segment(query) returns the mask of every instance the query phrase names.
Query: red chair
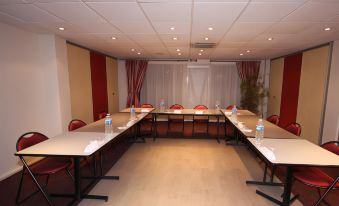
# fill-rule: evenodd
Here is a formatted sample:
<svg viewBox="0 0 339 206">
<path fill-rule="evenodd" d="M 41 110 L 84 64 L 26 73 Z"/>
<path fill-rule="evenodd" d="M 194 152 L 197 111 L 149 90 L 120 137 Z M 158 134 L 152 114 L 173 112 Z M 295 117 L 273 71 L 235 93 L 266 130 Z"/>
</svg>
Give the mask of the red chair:
<svg viewBox="0 0 339 206">
<path fill-rule="evenodd" d="M 82 127 L 87 125 L 86 124 L 86 123 L 81 120 L 75 119 L 71 120 L 71 121 L 68 126 L 68 131 L 72 131 Z"/>
<path fill-rule="evenodd" d="M 98 116 L 99 120 L 105 118 L 107 114 L 108 113 L 104 111 L 98 114 Z"/>
<path fill-rule="evenodd" d="M 335 189 L 339 189 L 339 176 L 337 176 L 335 180 L 327 174 L 325 172 L 318 168 L 312 167 L 299 167 L 301 168 L 296 168 L 294 173 L 293 175 L 295 180 L 296 180 L 308 186 L 317 188 L 318 193 L 319 197 L 318 201 L 314 204 L 314 206 L 318 206 L 322 202 L 326 204 L 326 205 L 330 205 L 324 199 L 331 190 Z M 322 147 L 338 155 L 339 155 L 339 141 L 332 141 L 323 144 Z M 321 189 L 326 189 L 323 195 L 321 195 Z"/>
<path fill-rule="evenodd" d="M 208 126 L 209 121 L 209 117 L 201 116 L 199 116 L 193 115 L 193 130 L 192 134 L 194 137 L 195 133 L 195 123 L 206 123 L 207 127 L 207 135 L 209 132 L 209 124 Z M 208 108 L 207 106 L 203 105 L 198 105 L 193 108 L 196 110 L 207 110 Z"/>
<path fill-rule="evenodd" d="M 228 110 L 232 110 L 234 106 L 236 106 L 237 110 L 238 108 L 236 105 L 230 105 L 225 109 Z"/>
<path fill-rule="evenodd" d="M 277 115 L 272 115 L 270 116 L 266 119 L 266 120 L 276 125 L 280 124 L 279 123 L 279 119 L 281 118 Z"/>
<path fill-rule="evenodd" d="M 168 129 L 167 131 L 171 130 L 170 129 L 171 122 L 172 123 L 182 123 L 182 132 L 184 132 L 184 116 L 182 115 L 169 115 L 168 118 Z M 179 104 L 175 104 L 169 107 L 171 108 L 169 109 L 180 110 L 184 109 L 185 108 L 181 105 Z"/>
<path fill-rule="evenodd" d="M 145 124 L 150 123 L 151 125 L 151 127 L 150 134 L 154 134 L 153 133 L 154 120 L 152 114 L 148 114 L 147 117 L 146 115 L 142 121 L 142 123 L 147 123 Z M 142 103 L 141 108 L 154 108 L 152 104 L 146 103 L 144 104 L 143 105 Z"/>
<path fill-rule="evenodd" d="M 65 170 L 72 180 L 74 180 L 68 168 L 71 166 L 71 159 L 62 157 L 47 157 L 29 166 L 29 168 L 33 175 L 32 177 L 37 184 L 39 184 L 35 178 L 37 176 L 46 176 L 46 180 L 44 185 L 40 188 L 44 188 L 47 186 L 50 175 L 56 173 L 60 171 Z M 19 151 L 49 139 L 44 135 L 37 132 L 29 132 L 20 136 L 17 142 L 16 146 L 16 150 Z M 23 166 L 21 177 L 17 194 L 16 199 L 16 203 L 19 204 L 28 199 L 38 192 L 38 190 L 26 197 L 22 200 L 20 200 L 20 196 L 22 188 L 23 180 L 25 175 L 29 174 L 27 168 Z M 40 192 L 45 193 L 41 189 Z"/>
<path fill-rule="evenodd" d="M 289 131 L 291 133 L 297 135 L 295 136 L 300 136 L 301 134 L 301 125 L 297 123 L 291 123 L 285 127 L 285 130 Z"/>
</svg>

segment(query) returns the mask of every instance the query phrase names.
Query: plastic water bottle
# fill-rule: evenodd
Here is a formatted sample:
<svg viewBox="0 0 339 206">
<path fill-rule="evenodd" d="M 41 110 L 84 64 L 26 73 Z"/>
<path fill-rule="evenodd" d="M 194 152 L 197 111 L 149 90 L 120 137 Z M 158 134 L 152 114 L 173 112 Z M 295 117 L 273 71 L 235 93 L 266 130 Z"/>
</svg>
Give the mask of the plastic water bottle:
<svg viewBox="0 0 339 206">
<path fill-rule="evenodd" d="M 165 109 L 165 103 L 164 99 L 161 99 L 160 102 L 160 111 L 164 111 Z"/>
<path fill-rule="evenodd" d="M 264 135 L 264 127 L 263 120 L 261 119 L 259 119 L 257 124 L 256 126 L 256 130 L 255 137 L 257 142 L 259 142 L 263 139 Z"/>
<path fill-rule="evenodd" d="M 113 128 L 111 115 L 109 113 L 106 115 L 105 122 L 105 133 L 106 135 L 110 135 L 113 134 Z"/>
<path fill-rule="evenodd" d="M 232 121 L 236 122 L 237 120 L 237 110 L 236 105 L 233 105 L 233 107 L 231 111 L 232 113 L 231 117 Z"/>
<path fill-rule="evenodd" d="M 220 109 L 220 101 L 218 99 L 216 102 L 215 108 L 216 106 L 216 109 Z"/>
<path fill-rule="evenodd" d="M 136 112 L 134 106 L 133 104 L 130 110 L 130 119 L 132 120 L 136 119 Z"/>
</svg>

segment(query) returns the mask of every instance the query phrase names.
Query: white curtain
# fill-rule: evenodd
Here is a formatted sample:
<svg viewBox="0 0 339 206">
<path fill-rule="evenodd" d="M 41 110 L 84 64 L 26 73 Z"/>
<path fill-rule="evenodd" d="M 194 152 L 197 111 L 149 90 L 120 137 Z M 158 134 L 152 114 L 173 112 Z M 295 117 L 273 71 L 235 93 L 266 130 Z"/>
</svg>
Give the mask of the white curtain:
<svg viewBox="0 0 339 206">
<path fill-rule="evenodd" d="M 219 102 L 220 106 L 224 108 L 231 104 L 235 104 L 239 105 L 240 93 L 240 83 L 235 63 L 213 63 L 208 66 L 197 66 L 191 67 L 186 64 L 188 63 L 154 63 L 150 62 L 146 74 L 141 93 L 141 103 L 151 103 L 154 107 L 159 107 L 160 100 L 164 99 L 167 107 L 174 104 L 181 104 L 186 108 L 192 108 L 197 105 L 202 104 L 210 108 L 215 108 L 216 103 Z"/>
</svg>

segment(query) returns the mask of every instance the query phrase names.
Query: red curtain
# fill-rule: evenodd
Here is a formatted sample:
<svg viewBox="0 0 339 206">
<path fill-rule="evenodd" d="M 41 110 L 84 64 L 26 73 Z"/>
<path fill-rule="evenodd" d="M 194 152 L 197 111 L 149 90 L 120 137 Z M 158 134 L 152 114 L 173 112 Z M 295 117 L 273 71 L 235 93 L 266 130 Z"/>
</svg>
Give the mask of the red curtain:
<svg viewBox="0 0 339 206">
<path fill-rule="evenodd" d="M 240 79 L 244 82 L 245 81 L 252 81 L 253 84 L 256 84 L 258 78 L 260 66 L 260 61 L 241 61 L 236 63 L 237 68 Z"/>
<path fill-rule="evenodd" d="M 127 82 L 128 80 L 128 91 L 127 102 L 126 107 L 131 107 L 133 104 L 136 108 L 140 106 L 140 93 L 142 85 L 145 75 L 147 69 L 148 61 L 144 60 L 126 60 Z"/>
</svg>

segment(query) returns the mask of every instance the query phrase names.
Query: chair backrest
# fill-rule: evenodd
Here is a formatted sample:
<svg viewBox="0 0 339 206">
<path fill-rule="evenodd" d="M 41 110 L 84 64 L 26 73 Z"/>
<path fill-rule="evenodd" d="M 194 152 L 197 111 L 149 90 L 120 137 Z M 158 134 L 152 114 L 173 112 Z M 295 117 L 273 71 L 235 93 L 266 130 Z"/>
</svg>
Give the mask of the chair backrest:
<svg viewBox="0 0 339 206">
<path fill-rule="evenodd" d="M 71 121 L 68 126 L 68 131 L 72 131 L 82 127 L 86 125 L 86 123 L 81 120 L 75 119 Z"/>
<path fill-rule="evenodd" d="M 16 146 L 16 150 L 19 151 L 44 141 L 48 139 L 48 137 L 40 133 L 36 132 L 29 132 L 22 135 L 21 135 L 17 141 Z"/>
<path fill-rule="evenodd" d="M 175 104 L 171 106 L 170 105 L 170 109 L 183 109 L 185 108 L 181 105 L 179 104 Z"/>
<path fill-rule="evenodd" d="M 154 108 L 152 104 L 145 103 L 141 105 L 141 108 Z"/>
<path fill-rule="evenodd" d="M 339 141 L 329 141 L 331 142 L 327 142 L 321 145 L 321 146 L 329 151 L 334 153 L 338 155 L 339 155 Z"/>
<path fill-rule="evenodd" d="M 226 109 L 226 110 L 230 110 L 233 109 L 234 106 L 236 106 L 237 110 L 239 108 L 235 105 L 229 105 Z"/>
<path fill-rule="evenodd" d="M 270 116 L 266 119 L 266 120 L 276 125 L 280 124 L 279 123 L 279 119 L 281 118 L 277 115 L 272 115 Z"/>
<path fill-rule="evenodd" d="M 199 110 L 204 110 L 208 109 L 208 107 L 204 105 L 198 105 L 193 108 Z"/>
<path fill-rule="evenodd" d="M 101 119 L 105 118 L 107 114 L 108 113 L 104 111 L 98 114 L 98 118 Z"/>
<path fill-rule="evenodd" d="M 298 136 L 300 136 L 301 132 L 301 125 L 297 123 L 291 123 L 285 127 L 285 131 L 286 130 Z"/>
</svg>

